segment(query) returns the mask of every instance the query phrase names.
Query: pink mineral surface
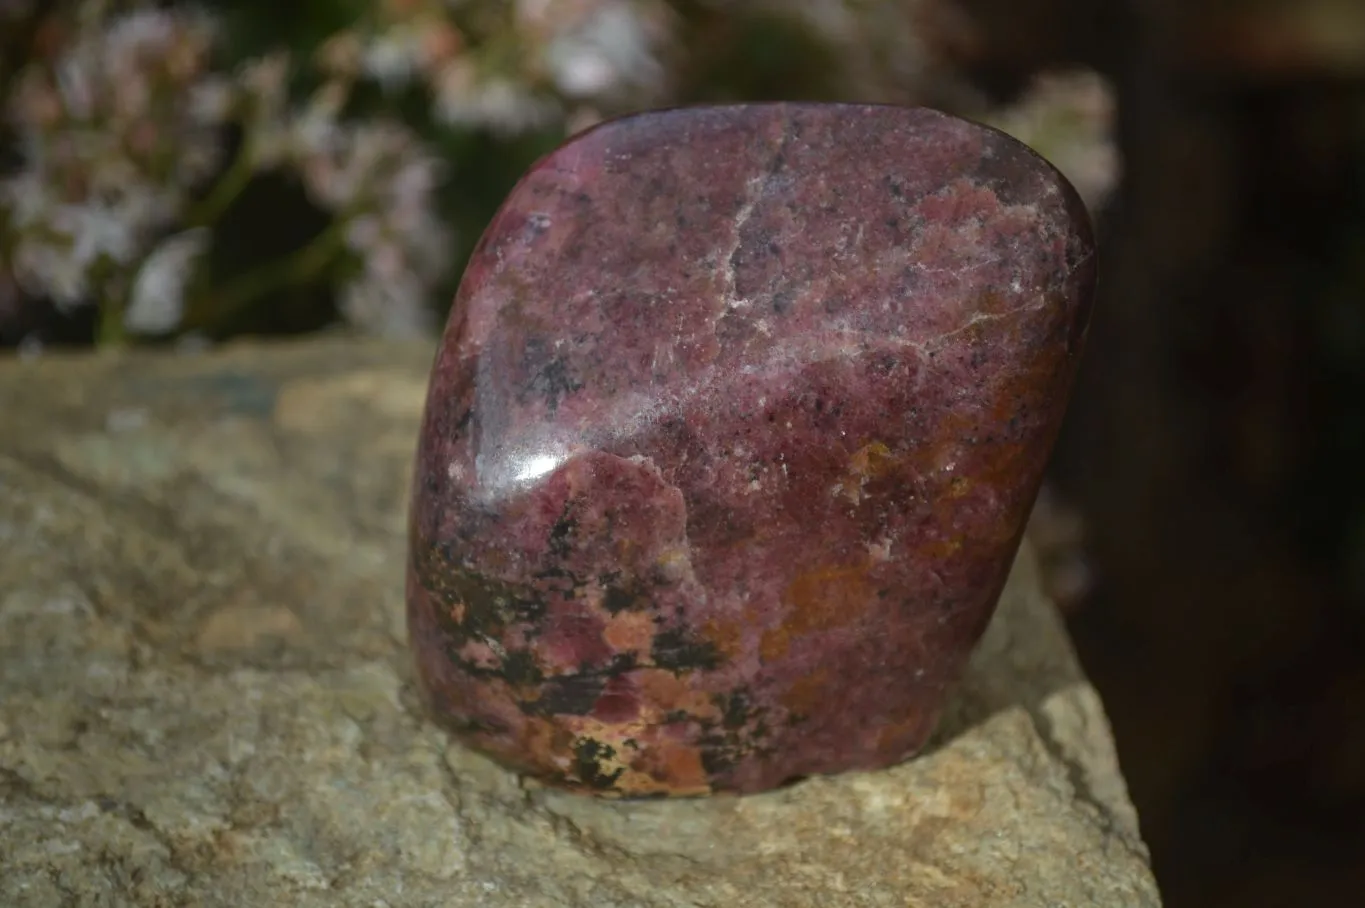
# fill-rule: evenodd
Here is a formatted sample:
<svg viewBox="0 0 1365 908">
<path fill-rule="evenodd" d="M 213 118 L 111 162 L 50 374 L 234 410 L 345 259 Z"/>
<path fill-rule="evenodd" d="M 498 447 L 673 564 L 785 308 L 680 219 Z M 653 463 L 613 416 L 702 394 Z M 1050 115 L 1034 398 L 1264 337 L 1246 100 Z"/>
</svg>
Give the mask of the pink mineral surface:
<svg viewBox="0 0 1365 908">
<path fill-rule="evenodd" d="M 1092 234 L 1080 198 L 1052 166 L 1006 134 L 931 110 L 868 105 L 760 104 L 656 111 L 609 122 L 575 138 L 536 164 L 508 196 L 469 263 L 432 370 L 413 487 L 407 588 L 410 641 L 431 710 L 467 744 L 550 784 L 616 796 L 762 791 L 810 774 L 885 767 L 915 754 L 935 726 L 949 689 L 994 611 L 1063 415 L 1086 328 L 1096 274 Z"/>
</svg>

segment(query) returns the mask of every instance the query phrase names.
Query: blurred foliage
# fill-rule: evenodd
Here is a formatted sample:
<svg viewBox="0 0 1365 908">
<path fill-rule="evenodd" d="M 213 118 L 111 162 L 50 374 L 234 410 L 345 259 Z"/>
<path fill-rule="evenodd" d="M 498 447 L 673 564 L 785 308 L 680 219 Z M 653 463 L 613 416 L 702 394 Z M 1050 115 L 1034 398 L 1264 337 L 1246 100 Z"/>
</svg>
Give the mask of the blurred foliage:
<svg viewBox="0 0 1365 908">
<path fill-rule="evenodd" d="M 0 72 L 6 169 L 0 176 L 0 340 L 30 349 L 65 340 L 111 344 L 318 330 L 331 325 L 396 336 L 429 334 L 439 325 L 469 253 L 510 187 L 533 162 L 573 133 L 611 116 L 654 106 L 700 102 L 851 99 L 937 104 L 1027 135 L 1098 203 L 1116 179 L 1107 88 L 1092 74 L 1063 75 L 1017 109 L 993 108 L 956 73 L 944 52 L 942 1 L 710 0 L 322 0 L 183 3 L 142 0 L 7 0 L 5 66 Z"/>
</svg>

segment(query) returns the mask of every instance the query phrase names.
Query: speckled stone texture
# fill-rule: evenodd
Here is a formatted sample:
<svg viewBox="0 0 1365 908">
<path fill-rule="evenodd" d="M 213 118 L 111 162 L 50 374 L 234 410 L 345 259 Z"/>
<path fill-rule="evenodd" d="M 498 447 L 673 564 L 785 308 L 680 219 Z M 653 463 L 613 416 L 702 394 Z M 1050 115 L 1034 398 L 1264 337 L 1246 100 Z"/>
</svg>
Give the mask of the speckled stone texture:
<svg viewBox="0 0 1365 908">
<path fill-rule="evenodd" d="M 612 802 L 542 787 L 462 747 L 430 719 L 417 693 L 405 626 L 402 584 L 410 470 L 432 355 L 432 345 L 315 338 L 186 355 L 147 351 L 0 361 L 0 781 L 0 907 L 13 908 L 748 908 L 1157 908 L 1160 900 L 1099 697 L 1081 673 L 1057 610 L 1042 591 L 1031 545 L 1023 545 L 991 625 L 972 655 L 931 744 L 918 758 L 884 771 L 821 777 L 762 795 Z"/>
<path fill-rule="evenodd" d="M 408 624 L 421 682 L 433 710 L 473 746 L 551 784 L 619 796 L 763 791 L 803 776 L 893 765 L 921 749 L 1001 592 L 1064 410 L 1086 327 L 1095 277 L 1089 219 L 1074 191 L 1049 164 L 1007 135 L 930 110 L 851 105 L 756 105 L 655 112 L 611 122 L 580 136 L 537 164 L 516 187 L 487 231 L 466 272 L 432 372 L 412 490 Z"/>
</svg>

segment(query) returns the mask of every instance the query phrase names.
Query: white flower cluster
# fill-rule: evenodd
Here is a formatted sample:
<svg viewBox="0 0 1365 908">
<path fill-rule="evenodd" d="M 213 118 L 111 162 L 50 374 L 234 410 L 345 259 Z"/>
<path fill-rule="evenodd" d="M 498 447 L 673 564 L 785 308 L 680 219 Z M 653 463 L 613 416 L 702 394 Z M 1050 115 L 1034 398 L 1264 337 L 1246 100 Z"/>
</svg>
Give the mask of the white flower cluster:
<svg viewBox="0 0 1365 908">
<path fill-rule="evenodd" d="M 673 101 L 684 52 L 698 52 L 734 18 L 762 14 L 804 23 L 839 63 L 821 77 L 846 96 L 905 103 L 930 103 L 993 122 L 1052 157 L 1092 205 L 1101 202 L 1117 179 L 1109 88 L 1091 73 L 1046 77 L 1012 110 L 989 111 L 940 58 L 944 48 L 970 40 L 970 29 L 951 0 L 700 0 L 702 26 L 685 31 L 678 4 L 663 0 L 375 0 L 353 25 L 324 41 L 314 59 L 300 61 L 282 48 L 227 72 L 215 67 L 224 30 L 206 11 L 148 0 L 75 0 L 49 19 L 21 68 L 0 62 L 2 132 L 17 139 L 19 167 L 0 174 L 0 320 L 30 299 L 47 299 L 64 308 L 99 304 L 102 326 L 133 334 L 173 334 L 200 305 L 214 312 L 249 303 L 288 281 L 333 281 L 342 317 L 368 333 L 410 335 L 431 332 L 434 290 L 447 278 L 455 243 L 433 204 L 443 168 L 415 132 L 396 117 L 347 118 L 344 111 L 362 82 L 391 91 L 425 90 L 433 125 L 478 128 L 504 137 L 550 126 L 576 132 L 607 116 Z M 216 287 L 196 278 L 222 216 L 254 178 L 266 172 L 291 172 L 332 222 L 317 238 L 268 272 L 222 277 Z M 0 0 L 0 54 L 22 22 L 39 8 L 26 0 Z M 302 69 L 321 86 L 300 104 L 289 93 Z"/>
<path fill-rule="evenodd" d="M 365 76 L 391 88 L 419 81 L 429 88 L 435 120 L 453 126 L 478 126 L 506 136 L 561 122 L 585 126 L 609 111 L 651 104 L 667 96 L 667 56 L 675 24 L 671 6 L 662 0 L 412 0 L 402 4 L 403 11 L 335 36 L 323 56 L 334 72 L 352 77 Z"/>
<path fill-rule="evenodd" d="M 176 222 L 188 203 L 190 192 L 220 166 L 222 117 L 196 103 L 214 33 L 212 21 L 193 13 L 168 14 L 143 10 L 77 33 L 53 62 L 24 69 L 3 111 L 18 137 L 22 167 L 0 181 L 0 220 L 9 236 L 4 250 L 13 279 L 23 291 L 68 307 L 88 303 L 95 295 L 118 290 L 110 285 L 141 261 L 157 234 Z"/>
<path fill-rule="evenodd" d="M 249 88 L 253 101 L 246 153 L 254 170 L 285 168 L 299 175 L 312 202 L 334 216 L 342 246 L 359 265 L 340 290 L 340 308 L 350 323 L 369 332 L 394 336 L 418 336 L 432 330 L 430 289 L 444 278 L 454 240 L 431 204 L 443 171 L 440 163 L 403 123 L 386 117 L 347 122 L 339 117 L 348 92 L 345 84 L 335 81 L 324 84 L 301 109 L 287 104 L 283 84 L 290 70 L 283 56 L 261 60 L 244 70 L 240 81 Z"/>
<path fill-rule="evenodd" d="M 1037 150 L 1066 176 L 1092 211 L 1101 208 L 1108 200 L 1118 184 L 1122 164 L 1114 137 L 1116 109 L 1113 87 L 1102 77 L 1091 70 L 1071 69 L 1039 74 L 1016 104 L 982 118 Z"/>
<path fill-rule="evenodd" d="M 89 1 L 51 59 L 32 60 L 20 72 L 4 104 L 4 119 L 18 140 L 20 166 L 0 179 L 0 283 L 12 305 L 16 293 L 50 300 L 60 307 L 117 306 L 122 331 L 147 334 L 171 333 L 184 319 L 195 269 L 210 243 L 215 220 L 252 177 L 269 169 L 297 172 L 315 203 L 333 215 L 335 244 L 310 258 L 317 276 L 346 275 L 338 290 L 342 314 L 358 327 L 373 333 L 411 335 L 431 330 L 432 290 L 445 276 L 452 238 L 431 205 L 439 168 L 411 130 L 394 119 L 342 120 L 347 85 L 328 83 L 301 109 L 289 101 L 287 86 L 293 62 L 284 52 L 251 61 L 232 74 L 212 70 L 211 55 L 222 31 L 216 18 L 196 9 L 144 6 L 116 15 L 102 15 L 105 4 Z M 224 161 L 229 126 L 236 124 L 242 137 L 238 160 Z"/>
</svg>

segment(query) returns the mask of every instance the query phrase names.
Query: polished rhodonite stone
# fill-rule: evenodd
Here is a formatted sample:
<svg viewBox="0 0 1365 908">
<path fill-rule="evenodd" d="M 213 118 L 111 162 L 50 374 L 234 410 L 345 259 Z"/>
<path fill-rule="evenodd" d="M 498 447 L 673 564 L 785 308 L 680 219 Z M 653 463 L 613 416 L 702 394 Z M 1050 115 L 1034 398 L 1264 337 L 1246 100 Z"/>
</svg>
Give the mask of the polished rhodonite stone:
<svg viewBox="0 0 1365 908">
<path fill-rule="evenodd" d="M 413 486 L 407 616 L 421 684 L 434 711 L 469 744 L 553 785 L 626 795 L 759 791 L 808 774 L 881 767 L 911 756 L 932 732 L 946 694 L 995 608 L 1060 422 L 1086 327 L 1095 276 L 1090 224 L 1075 192 L 1050 165 L 1007 135 L 930 110 L 851 105 L 785 104 L 670 110 L 615 120 L 579 136 L 536 164 L 507 198 L 469 263 L 433 368 Z"/>
</svg>

